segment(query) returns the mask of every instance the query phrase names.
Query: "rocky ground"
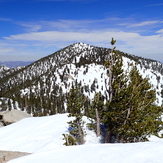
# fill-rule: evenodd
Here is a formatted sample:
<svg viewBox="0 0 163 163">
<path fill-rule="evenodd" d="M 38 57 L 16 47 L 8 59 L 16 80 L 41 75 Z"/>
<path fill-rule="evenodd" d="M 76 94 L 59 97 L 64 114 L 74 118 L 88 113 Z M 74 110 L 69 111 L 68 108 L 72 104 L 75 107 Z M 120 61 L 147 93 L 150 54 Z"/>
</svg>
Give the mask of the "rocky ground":
<svg viewBox="0 0 163 163">
<path fill-rule="evenodd" d="M 20 152 L 6 151 L 0 151 L 0 163 L 6 163 L 6 162 L 15 158 L 17 158 L 23 156 L 28 155 L 31 153 Z"/>
</svg>

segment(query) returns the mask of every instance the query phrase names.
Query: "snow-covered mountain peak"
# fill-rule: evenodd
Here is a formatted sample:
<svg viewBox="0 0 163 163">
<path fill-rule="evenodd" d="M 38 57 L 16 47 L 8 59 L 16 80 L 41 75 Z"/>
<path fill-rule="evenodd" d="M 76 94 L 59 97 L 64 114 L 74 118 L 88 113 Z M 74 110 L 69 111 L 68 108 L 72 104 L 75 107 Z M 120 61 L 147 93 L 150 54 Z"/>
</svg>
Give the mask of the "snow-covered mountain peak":
<svg viewBox="0 0 163 163">
<path fill-rule="evenodd" d="M 110 49 L 99 47 L 94 46 L 83 43 L 75 43 L 60 50 L 37 61 L 23 68 L 10 71 L 1 77 L 4 79 L 0 81 L 0 92 L 1 97 L 12 98 L 18 102 L 21 107 L 26 109 L 26 102 L 29 106 L 28 108 L 30 113 L 33 109 L 37 108 L 38 112 L 42 112 L 43 110 L 49 114 L 61 113 L 66 111 L 66 102 L 67 94 L 71 87 L 72 83 L 78 86 L 83 94 L 88 98 L 88 106 L 95 93 L 101 92 L 105 99 L 108 100 L 107 91 L 106 91 L 108 80 L 107 70 L 104 65 L 105 61 L 109 58 Z M 124 70 L 127 70 L 130 63 L 137 63 L 137 66 L 140 72 L 143 76 L 148 78 L 153 86 L 156 90 L 157 99 L 156 104 L 161 105 L 163 101 L 162 97 L 163 83 L 163 65 L 159 62 L 152 60 L 143 58 L 120 52 L 123 56 Z M 7 108 L 0 105 L 0 108 Z M 13 103 L 12 108 L 15 107 Z"/>
<path fill-rule="evenodd" d="M 81 51 L 88 49 L 86 50 L 90 50 L 94 47 L 90 45 L 85 43 L 79 42 L 77 43 L 75 43 L 71 46 L 74 46 L 72 47 L 76 49 L 83 50 Z"/>
</svg>

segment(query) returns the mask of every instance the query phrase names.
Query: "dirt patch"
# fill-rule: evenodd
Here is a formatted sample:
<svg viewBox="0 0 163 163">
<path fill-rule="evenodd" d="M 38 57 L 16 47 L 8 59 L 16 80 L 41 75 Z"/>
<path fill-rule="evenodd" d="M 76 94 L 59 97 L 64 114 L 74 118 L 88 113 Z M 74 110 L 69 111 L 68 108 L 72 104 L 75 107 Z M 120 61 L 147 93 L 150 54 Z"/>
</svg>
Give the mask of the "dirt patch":
<svg viewBox="0 0 163 163">
<path fill-rule="evenodd" d="M 1 151 L 0 149 L 0 163 L 5 163 L 10 160 L 20 157 L 27 155 L 31 154 L 29 153 L 21 152 L 13 151 L 15 152 L 11 151 Z"/>
</svg>

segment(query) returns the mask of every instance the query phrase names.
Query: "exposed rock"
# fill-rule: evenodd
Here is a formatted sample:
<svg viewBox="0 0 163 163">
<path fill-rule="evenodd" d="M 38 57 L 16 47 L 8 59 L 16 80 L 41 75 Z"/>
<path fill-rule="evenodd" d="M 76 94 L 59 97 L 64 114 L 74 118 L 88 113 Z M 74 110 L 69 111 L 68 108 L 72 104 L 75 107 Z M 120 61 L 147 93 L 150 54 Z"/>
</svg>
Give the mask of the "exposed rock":
<svg viewBox="0 0 163 163">
<path fill-rule="evenodd" d="M 3 127 L 4 125 L 4 123 L 0 121 L 0 127 Z"/>
<path fill-rule="evenodd" d="M 4 111 L 0 112 L 0 127 L 8 125 L 18 121 L 24 118 L 31 117 L 31 115 L 22 111 L 14 109 L 15 110 L 8 111 Z"/>
<path fill-rule="evenodd" d="M 29 153 L 22 152 L 12 151 L 1 151 L 0 149 L 0 163 L 5 163 L 9 161 L 10 160 L 20 157 L 25 156 L 31 154 Z"/>
</svg>

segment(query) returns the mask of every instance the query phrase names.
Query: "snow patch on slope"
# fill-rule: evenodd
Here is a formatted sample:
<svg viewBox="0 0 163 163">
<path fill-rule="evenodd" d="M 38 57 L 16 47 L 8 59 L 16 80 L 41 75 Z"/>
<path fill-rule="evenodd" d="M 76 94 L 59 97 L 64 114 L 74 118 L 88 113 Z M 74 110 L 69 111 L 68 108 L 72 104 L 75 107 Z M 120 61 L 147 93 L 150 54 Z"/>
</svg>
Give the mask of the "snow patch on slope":
<svg viewBox="0 0 163 163">
<path fill-rule="evenodd" d="M 62 134 L 67 133 L 68 133 L 68 126 L 67 122 L 73 119 L 66 116 L 69 114 L 58 114 L 56 115 L 44 117 L 36 117 L 26 118 L 18 122 L 2 128 L 0 128 L 0 150 L 6 150 L 17 151 L 33 153 L 55 149 L 62 147 L 64 142 Z M 92 135 L 94 138 L 94 140 L 90 139 L 88 135 L 88 141 L 87 138 L 86 139 L 87 144 L 93 142 L 98 142 L 98 138 L 95 137 L 95 133 L 92 131 L 88 131 L 89 130 L 85 127 L 86 132 L 89 132 L 89 135 Z M 84 121 L 88 122 L 88 121 L 86 117 L 84 117 Z"/>
</svg>

